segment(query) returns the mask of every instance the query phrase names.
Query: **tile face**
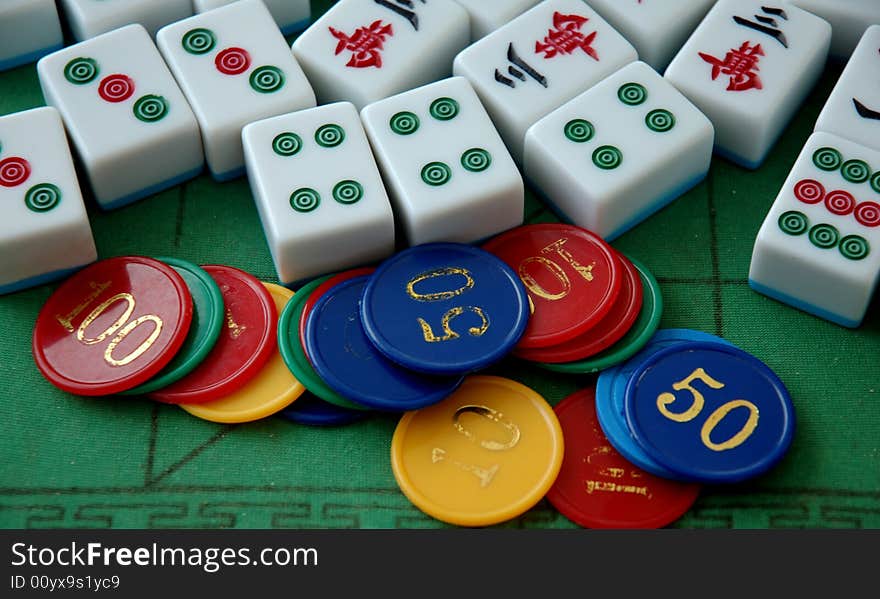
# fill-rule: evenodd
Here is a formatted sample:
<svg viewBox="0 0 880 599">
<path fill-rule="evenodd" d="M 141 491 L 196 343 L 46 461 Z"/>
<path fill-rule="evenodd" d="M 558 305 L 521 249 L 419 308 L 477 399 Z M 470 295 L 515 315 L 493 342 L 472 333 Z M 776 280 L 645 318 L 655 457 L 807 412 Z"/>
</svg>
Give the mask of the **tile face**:
<svg viewBox="0 0 880 599">
<path fill-rule="evenodd" d="M 241 141 L 241 130 L 247 124 L 262 119 L 315 106 L 315 97 L 311 87 L 266 7 L 260 0 L 240 0 L 232 4 L 164 27 L 157 37 L 159 47 L 192 107 L 201 128 L 208 166 L 216 179 L 225 180 L 244 175 L 244 160 Z"/>
<path fill-rule="evenodd" d="M 59 17 L 54 0 L 4 0 L 0 5 L 0 69 L 1 71 L 34 61 L 45 55 L 62 47 L 63 41 Z"/>
<path fill-rule="evenodd" d="M 880 276 L 880 152 L 828 133 L 818 132 L 810 137 L 759 231 L 754 247 L 749 277 L 750 284 L 757 291 L 811 313 L 848 327 L 856 327 L 861 323 Z"/>
<path fill-rule="evenodd" d="M 673 3 L 654 0 L 589 0 L 589 4 L 629 41 L 634 45 L 641 60 L 662 73 L 666 67 L 715 2 L 715 0 L 691 0 Z"/>
<path fill-rule="evenodd" d="M 521 163 L 524 136 L 527 129 L 539 119 L 610 74 L 637 58 L 636 49 L 581 0 L 546 0 L 466 49 L 456 57 L 453 70 L 456 75 L 466 77 L 474 87 L 516 161 Z"/>
<path fill-rule="evenodd" d="M 162 26 L 193 15 L 192 0 L 60 0 L 67 21 L 75 38 L 79 41 L 85 40 L 129 24 L 141 24 L 153 37 Z"/>
<path fill-rule="evenodd" d="M 880 150 L 880 25 L 874 25 L 867 30 L 858 46 L 852 55 L 817 120 L 815 130 L 833 133 L 864 145 Z"/>
<path fill-rule="evenodd" d="M 565 218 L 608 239 L 615 238 L 691 188 L 705 177 L 711 161 L 714 129 L 708 119 L 679 92 L 648 65 L 639 61 L 625 67 L 540 120 L 526 133 L 524 167 L 525 174 Z"/>
<path fill-rule="evenodd" d="M 286 35 L 295 31 L 304 29 L 308 26 L 311 14 L 309 0 L 263 0 L 282 32 Z M 193 5 L 196 13 L 200 13 L 230 4 L 237 0 L 193 0 Z"/>
<path fill-rule="evenodd" d="M 191 109 L 146 30 L 141 25 L 131 25 L 66 48 L 43 58 L 36 66 L 46 103 L 60 110 L 69 136 L 84 167 L 97 202 L 104 209 L 115 208 L 158 192 L 197 175 L 203 169 L 204 159 L 198 125 Z"/>
<path fill-rule="evenodd" d="M 0 295 L 62 277 L 74 269 L 94 261 L 97 255 L 90 225 L 83 202 L 61 119 L 56 109 L 44 107 L 0 117 L 0 257 Z"/>
<path fill-rule="evenodd" d="M 456 0 L 456 2 L 465 8 L 469 14 L 471 25 L 471 39 L 475 41 L 484 37 L 537 4 L 540 0 L 495 0 L 488 2 L 484 0 Z"/>
<path fill-rule="evenodd" d="M 337 103 L 264 120 L 246 126 L 243 135 L 250 183 L 279 279 L 288 284 L 312 277 L 377 261 L 394 252 L 394 222 L 390 203 L 356 109 L 351 103 Z"/>
<path fill-rule="evenodd" d="M 875 0 L 791 0 L 791 3 L 812 13 L 828 21 L 832 27 L 832 39 L 830 52 L 832 56 L 845 59 L 851 55 L 863 34 L 870 25 L 880 23 L 880 3 Z"/>
<path fill-rule="evenodd" d="M 293 44 L 293 51 L 312 83 L 320 103 L 348 101 L 360 109 L 370 103 L 406 90 L 449 76 L 454 56 L 469 43 L 470 35 L 469 19 L 466 11 L 452 0 L 341 0 L 303 33 Z"/>
<path fill-rule="evenodd" d="M 748 168 L 758 168 L 821 74 L 827 56 L 831 29 L 826 21 L 784 2 L 767 3 L 760 0 L 720 0 L 709 13 L 666 70 L 665 77 L 707 115 L 714 125 L 716 134 L 716 150 L 724 156 Z"/>
<path fill-rule="evenodd" d="M 520 174 L 472 87 L 464 78 L 454 77 L 412 90 L 370 105 L 362 111 L 362 118 L 393 201 L 396 217 L 410 245 L 437 241 L 476 242 L 523 223 L 524 186 Z"/>
</svg>

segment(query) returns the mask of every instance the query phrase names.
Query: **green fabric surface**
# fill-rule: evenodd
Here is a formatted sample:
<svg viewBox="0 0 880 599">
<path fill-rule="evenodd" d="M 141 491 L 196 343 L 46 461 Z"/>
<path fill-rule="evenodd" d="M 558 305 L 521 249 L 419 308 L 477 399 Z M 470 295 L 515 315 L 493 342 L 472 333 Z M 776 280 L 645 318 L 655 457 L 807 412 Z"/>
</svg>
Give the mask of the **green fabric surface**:
<svg viewBox="0 0 880 599">
<path fill-rule="evenodd" d="M 56 286 L 51 285 L 0 297 L 0 362 L 4 379 L 0 386 L 4 417 L 0 423 L 0 527 L 86 527 L 142 528 L 151 527 L 322 527 L 404 528 L 444 526 L 413 507 L 397 488 L 390 468 L 390 443 L 397 417 L 382 414 L 344 428 L 307 428 L 276 417 L 247 425 L 227 426 L 200 421 L 176 407 L 128 397 L 79 398 L 57 390 L 40 376 L 29 352 L 35 315 Z M 880 527 L 880 366 L 880 300 L 875 300 L 862 327 L 849 331 L 754 293 L 746 284 L 752 244 L 763 218 L 791 168 L 842 68 L 832 63 L 761 169 L 749 172 L 716 157 L 706 181 L 615 242 L 616 247 L 645 263 L 660 281 L 666 309 L 661 326 L 697 329 L 720 335 L 765 361 L 790 388 L 799 421 L 793 445 L 784 460 L 768 474 L 743 484 L 705 488 L 696 505 L 674 526 L 691 528 Z M 103 213 L 86 197 L 100 258 L 130 254 L 175 256 L 197 263 L 222 263 L 242 268 L 267 281 L 277 281 L 255 206 L 245 178 L 221 185 L 206 176 L 114 212 Z M 508 359 L 489 371 L 529 384 L 554 404 L 573 391 L 594 383 L 594 377 L 554 374 Z M 43 105 L 34 64 L 0 74 L 0 115 Z M 526 514 L 503 527 L 574 528 L 544 500 Z M 529 191 L 525 215 L 528 223 L 556 220 Z M 319 14 L 330 2 L 315 2 L 313 14 Z"/>
</svg>

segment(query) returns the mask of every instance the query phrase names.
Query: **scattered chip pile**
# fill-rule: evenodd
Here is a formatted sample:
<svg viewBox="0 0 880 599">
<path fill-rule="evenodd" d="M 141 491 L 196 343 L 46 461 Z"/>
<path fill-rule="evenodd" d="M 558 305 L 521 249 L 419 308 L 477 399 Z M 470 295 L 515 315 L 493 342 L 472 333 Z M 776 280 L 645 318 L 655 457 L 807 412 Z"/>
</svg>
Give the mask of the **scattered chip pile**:
<svg viewBox="0 0 880 599">
<path fill-rule="evenodd" d="M 219 423 L 245 423 L 275 415 L 306 425 L 335 426 L 358 422 L 374 412 L 403 413 L 391 442 L 391 467 L 402 492 L 422 511 L 442 521 L 462 526 L 489 526 L 520 516 L 545 497 L 565 516 L 584 527 L 662 527 L 677 520 L 697 499 L 700 483 L 740 482 L 766 472 L 787 452 L 794 432 L 794 410 L 784 385 L 765 364 L 722 339 L 693 330 L 657 330 L 663 306 L 658 285 L 646 268 L 617 251 L 587 229 L 551 223 L 515 228 L 478 247 L 453 243 L 422 244 L 400 252 L 376 266 L 323 276 L 292 291 L 229 266 L 192 264 L 175 258 L 118 257 L 96 262 L 63 282 L 42 308 L 33 335 L 34 360 L 45 377 L 60 389 L 83 396 L 135 395 L 178 406 L 197 417 Z M 504 359 L 522 359 L 565 372 L 602 374 L 553 408 L 541 395 L 519 382 L 481 372 Z"/>
</svg>

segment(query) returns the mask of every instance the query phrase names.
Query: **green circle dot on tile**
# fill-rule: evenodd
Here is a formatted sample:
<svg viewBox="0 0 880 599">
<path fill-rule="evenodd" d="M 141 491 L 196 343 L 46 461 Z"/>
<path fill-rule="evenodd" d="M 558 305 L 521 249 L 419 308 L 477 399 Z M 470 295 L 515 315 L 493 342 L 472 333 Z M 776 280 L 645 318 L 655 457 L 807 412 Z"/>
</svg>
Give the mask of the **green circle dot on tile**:
<svg viewBox="0 0 880 599">
<path fill-rule="evenodd" d="M 809 232 L 809 240 L 817 247 L 824 249 L 829 249 L 835 247 L 838 243 L 840 235 L 836 227 L 825 223 L 819 224 L 812 227 Z"/>
<path fill-rule="evenodd" d="M 411 112 L 407 111 L 403 111 L 397 113 L 391 117 L 389 125 L 393 132 L 400 135 L 409 135 L 414 133 L 419 129 L 420 123 L 418 116 Z"/>
<path fill-rule="evenodd" d="M 68 62 L 64 69 L 64 77 L 71 83 L 77 85 L 82 85 L 87 84 L 95 80 L 99 74 L 100 70 L 97 61 L 91 58 L 79 57 Z"/>
<path fill-rule="evenodd" d="M 211 30 L 204 28 L 197 28 L 187 32 L 183 37 L 181 41 L 182 46 L 186 52 L 196 55 L 201 55 L 209 52 L 216 46 L 216 38 L 214 34 Z"/>
<path fill-rule="evenodd" d="M 292 208 L 298 212 L 306 213 L 314 210 L 320 205 L 320 195 L 316 190 L 309 188 L 300 188 L 293 192 L 290 197 L 290 204 Z"/>
<path fill-rule="evenodd" d="M 442 97 L 433 101 L 429 109 L 431 116 L 438 120 L 445 121 L 451 120 L 458 115 L 460 108 L 459 103 L 454 99 L 446 97 Z"/>
<path fill-rule="evenodd" d="M 592 124 L 586 119 L 573 119 L 567 122 L 564 128 L 564 134 L 566 138 L 575 143 L 585 143 L 594 137 L 595 130 Z"/>
<path fill-rule="evenodd" d="M 828 147 L 824 147 L 815 151 L 813 155 L 813 163 L 819 168 L 826 171 L 838 170 L 843 162 L 842 154 L 836 149 Z"/>
<path fill-rule="evenodd" d="M 249 81 L 252 88 L 257 92 L 266 94 L 275 92 L 279 90 L 284 86 L 285 80 L 284 73 L 279 68 L 272 66 L 263 66 L 254 70 L 250 76 Z"/>
<path fill-rule="evenodd" d="M 875 192 L 880 193 L 880 171 L 877 171 L 871 176 L 870 181 L 870 186 Z"/>
<path fill-rule="evenodd" d="M 445 184 L 451 179 L 452 175 L 451 169 L 445 163 L 439 162 L 431 162 L 424 166 L 421 171 L 421 179 L 427 184 L 433 186 L 441 186 Z"/>
<path fill-rule="evenodd" d="M 303 143 L 301 137 L 295 133 L 291 132 L 284 132 L 279 134 L 273 139 L 272 146 L 273 151 L 280 156 L 287 157 L 296 155 L 302 148 Z"/>
<path fill-rule="evenodd" d="M 463 153 L 461 157 L 461 163 L 464 168 L 471 172 L 482 172 L 489 168 L 492 162 L 491 154 L 487 151 L 481 148 L 471 148 Z"/>
<path fill-rule="evenodd" d="M 321 146 L 327 148 L 335 147 L 341 144 L 345 138 L 345 131 L 341 126 L 334 124 L 327 124 L 319 127 L 315 134 L 315 141 Z"/>
<path fill-rule="evenodd" d="M 646 126 L 652 131 L 660 133 L 667 132 L 675 126 L 676 121 L 672 112 L 664 109 L 658 109 L 650 111 L 645 119 Z"/>
<path fill-rule="evenodd" d="M 778 226 L 784 233 L 795 236 L 801 235 L 806 232 L 809 227 L 809 221 L 805 214 L 798 211 L 789 211 L 782 214 L 778 220 Z"/>
<path fill-rule="evenodd" d="M 56 207 L 60 202 L 62 198 L 62 193 L 59 187 L 53 184 L 48 183 L 36 184 L 28 190 L 25 195 L 25 203 L 28 208 L 35 212 L 46 212 Z"/>
<path fill-rule="evenodd" d="M 859 184 L 863 183 L 869 179 L 871 175 L 871 171 L 869 166 L 865 161 L 852 159 L 854 160 L 847 160 L 841 167 L 841 174 L 846 181 Z"/>
<path fill-rule="evenodd" d="M 336 184 L 332 191 L 333 198 L 338 202 L 344 204 L 354 204 L 363 198 L 364 192 L 363 186 L 359 182 L 352 180 L 345 180 Z"/>
<path fill-rule="evenodd" d="M 152 123 L 160 121 L 167 115 L 169 108 L 167 100 L 164 97 L 156 95 L 147 95 L 138 99 L 133 106 L 133 113 L 138 120 L 147 123 Z"/>
<path fill-rule="evenodd" d="M 598 167 L 605 170 L 611 170 L 619 167 L 622 162 L 623 158 L 622 152 L 618 148 L 608 145 L 601 146 L 594 151 L 592 157 L 593 163 Z"/>
<path fill-rule="evenodd" d="M 618 97 L 620 101 L 629 106 L 636 106 L 645 102 L 648 95 L 647 89 L 642 85 L 634 82 L 630 82 L 621 86 L 618 91 Z"/>
<path fill-rule="evenodd" d="M 857 235 L 849 235 L 840 240 L 839 251 L 845 258 L 856 261 L 866 258 L 870 252 L 870 245 L 866 239 Z"/>
</svg>

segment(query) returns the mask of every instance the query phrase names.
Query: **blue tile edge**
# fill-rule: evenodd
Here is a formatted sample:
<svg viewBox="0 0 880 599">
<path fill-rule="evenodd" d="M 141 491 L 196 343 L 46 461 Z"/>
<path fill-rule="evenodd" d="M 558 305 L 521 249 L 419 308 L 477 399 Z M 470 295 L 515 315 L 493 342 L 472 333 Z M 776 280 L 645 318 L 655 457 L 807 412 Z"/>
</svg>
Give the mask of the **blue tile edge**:
<svg viewBox="0 0 880 599">
<path fill-rule="evenodd" d="M 0 60 L 0 71 L 8 70 L 27 64 L 34 62 L 47 55 L 63 48 L 63 44 L 59 44 L 57 45 L 49 46 L 26 54 L 17 56 L 4 60 Z"/>
<path fill-rule="evenodd" d="M 0 295 L 4 295 L 9 294 L 50 283 L 69 276 L 87 265 L 83 265 L 54 271 L 25 279 L 12 283 L 0 286 Z"/>
<path fill-rule="evenodd" d="M 709 171 L 707 171 L 686 182 L 664 195 L 631 218 L 611 233 L 603 236 L 606 241 L 610 242 L 670 204 L 675 200 L 695 187 L 705 179 Z M 577 224 L 551 200 L 544 194 L 540 193 L 540 198 L 560 219 L 569 224 Z M 531 185 L 532 191 L 537 191 L 537 186 Z"/>
<path fill-rule="evenodd" d="M 292 23 L 286 24 L 280 27 L 282 34 L 286 36 L 296 32 L 301 31 L 307 28 L 311 23 L 311 16 L 306 18 Z"/>
<path fill-rule="evenodd" d="M 98 206 L 105 211 L 114 210 L 130 204 L 185 182 L 198 176 L 203 171 L 203 164 L 197 168 L 162 182 L 110 202 L 105 203 L 97 202 Z"/>
<path fill-rule="evenodd" d="M 755 291 L 776 300 L 818 317 L 848 328 L 856 328 L 861 325 L 861 320 L 849 320 L 827 310 L 808 303 L 792 296 L 778 291 L 749 278 L 748 282 L 750 287 Z"/>
<path fill-rule="evenodd" d="M 224 182 L 228 182 L 238 178 L 243 177 L 246 173 L 246 168 L 244 166 L 222 173 L 216 173 L 212 171 L 211 174 L 215 181 L 223 183 Z"/>
</svg>

